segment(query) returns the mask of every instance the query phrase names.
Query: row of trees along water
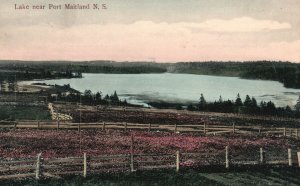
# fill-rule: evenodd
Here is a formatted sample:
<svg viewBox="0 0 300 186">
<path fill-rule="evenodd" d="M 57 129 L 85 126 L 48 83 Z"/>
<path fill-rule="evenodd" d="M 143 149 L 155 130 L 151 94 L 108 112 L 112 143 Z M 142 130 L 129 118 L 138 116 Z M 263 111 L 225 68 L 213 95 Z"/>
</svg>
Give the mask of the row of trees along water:
<svg viewBox="0 0 300 186">
<path fill-rule="evenodd" d="M 233 113 L 238 113 L 258 115 L 269 115 L 287 117 L 300 117 L 300 95 L 296 105 L 292 109 L 290 106 L 282 107 L 278 107 L 271 101 L 266 102 L 262 100 L 259 104 L 254 97 L 246 96 L 243 101 L 238 93 L 235 101 L 231 100 L 223 100 L 221 96 L 218 101 L 211 102 L 207 102 L 203 94 L 201 94 L 198 104 L 187 104 L 187 110 L 194 111 L 206 111 L 210 112 Z M 71 88 L 69 84 L 61 86 L 56 85 L 54 86 L 57 92 L 55 96 L 48 94 L 48 100 L 51 101 L 81 102 L 82 104 L 91 105 L 109 105 L 128 106 L 132 104 L 127 103 L 126 99 L 121 100 L 115 90 L 113 94 L 103 96 L 102 92 L 98 92 L 94 93 L 90 90 L 85 90 L 83 94 L 76 90 Z M 160 104 L 156 105 L 151 103 L 149 104 L 153 106 L 159 108 L 174 108 L 174 104 L 169 104 L 165 103 L 167 107 L 164 107 Z M 184 105 L 182 104 L 175 104 L 177 109 L 182 109 Z"/>
<path fill-rule="evenodd" d="M 233 113 L 239 113 L 259 115 L 271 115 L 275 116 L 296 117 L 300 117 L 300 95 L 296 105 L 295 105 L 293 110 L 290 106 L 282 107 L 276 107 L 274 103 L 271 101 L 267 101 L 269 102 L 261 101 L 259 104 L 254 97 L 250 98 L 250 97 L 251 96 L 247 95 L 243 102 L 239 94 L 237 96 L 235 101 L 229 100 L 223 100 L 221 96 L 220 97 L 218 101 L 212 102 L 207 102 L 205 99 L 203 94 L 201 94 L 199 101 L 197 105 L 189 104 L 187 107 L 188 110 L 195 111 L 208 111 L 212 112 Z"/>
<path fill-rule="evenodd" d="M 51 101 L 59 101 L 74 102 L 81 103 L 87 105 L 115 105 L 124 106 L 128 105 L 127 101 L 126 99 L 122 100 L 119 97 L 116 91 L 114 91 L 114 93 L 110 95 L 106 94 L 103 98 L 102 92 L 97 91 L 99 92 L 94 93 L 93 94 L 91 90 L 85 90 L 83 94 L 77 91 L 74 91 L 74 88 L 72 92 L 65 93 L 61 92 L 57 92 L 57 94 L 49 94 L 48 96 L 48 100 Z M 66 86 L 70 86 L 68 85 L 63 85 Z"/>
</svg>

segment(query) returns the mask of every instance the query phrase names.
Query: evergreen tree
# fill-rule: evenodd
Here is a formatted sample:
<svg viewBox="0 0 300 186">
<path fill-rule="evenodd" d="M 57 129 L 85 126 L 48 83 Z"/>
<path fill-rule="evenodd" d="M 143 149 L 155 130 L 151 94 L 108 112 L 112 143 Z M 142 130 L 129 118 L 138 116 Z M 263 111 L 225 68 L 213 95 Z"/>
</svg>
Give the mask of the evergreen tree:
<svg viewBox="0 0 300 186">
<path fill-rule="evenodd" d="M 93 98 L 92 91 L 90 90 L 85 90 L 84 93 L 83 98 L 83 102 L 88 103 L 86 104 L 91 104 L 93 102 Z"/>
<path fill-rule="evenodd" d="M 271 101 L 270 101 L 266 103 L 268 104 L 266 106 L 267 112 L 267 114 L 274 115 L 272 114 L 276 114 L 276 108 L 275 104 Z"/>
<path fill-rule="evenodd" d="M 251 107 L 252 102 L 250 96 L 248 95 L 247 94 L 244 102 L 244 106 L 249 107 Z"/>
<path fill-rule="evenodd" d="M 251 104 L 253 108 L 256 108 L 258 106 L 257 103 L 256 99 L 253 97 L 252 96 Z"/>
<path fill-rule="evenodd" d="M 113 104 L 115 104 L 119 103 L 119 98 L 115 90 L 114 93 L 114 94 L 110 96 L 110 100 L 111 100 Z"/>
<path fill-rule="evenodd" d="M 89 97 L 93 96 L 92 95 L 92 91 L 90 90 L 85 90 L 84 92 L 84 96 Z"/>
<path fill-rule="evenodd" d="M 202 93 L 201 92 L 200 100 L 198 105 L 198 109 L 201 110 L 205 110 L 206 106 L 206 104 L 207 104 L 205 99 Z"/>
<path fill-rule="evenodd" d="M 221 94 L 219 98 L 219 103 L 223 103 L 223 98 L 222 100 Z"/>
<path fill-rule="evenodd" d="M 110 98 L 108 94 L 106 94 L 104 98 L 104 100 L 108 101 Z"/>
<path fill-rule="evenodd" d="M 95 96 L 96 102 L 99 103 L 101 101 L 102 97 L 100 92 L 97 92 Z"/>
<path fill-rule="evenodd" d="M 241 101 L 240 94 L 238 93 L 235 103 L 235 105 L 239 107 L 239 106 L 243 106 L 242 99 Z"/>
<path fill-rule="evenodd" d="M 300 110 L 300 95 L 297 100 L 297 102 L 295 106 L 294 107 L 297 112 L 299 112 Z"/>
<path fill-rule="evenodd" d="M 291 107 L 287 105 L 285 109 L 287 113 L 288 112 L 292 112 L 292 111 Z"/>
</svg>

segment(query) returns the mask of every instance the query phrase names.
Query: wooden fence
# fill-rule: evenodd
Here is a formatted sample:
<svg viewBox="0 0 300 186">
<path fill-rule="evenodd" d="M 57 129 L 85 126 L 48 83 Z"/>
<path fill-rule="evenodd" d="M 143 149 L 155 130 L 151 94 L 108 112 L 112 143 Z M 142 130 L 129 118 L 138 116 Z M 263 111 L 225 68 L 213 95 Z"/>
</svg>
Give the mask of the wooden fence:
<svg viewBox="0 0 300 186">
<path fill-rule="evenodd" d="M 290 137 L 299 138 L 300 134 L 299 128 L 274 127 L 252 126 L 239 126 L 234 124 L 230 125 L 225 125 L 205 124 L 207 123 L 191 125 L 151 124 L 144 124 L 121 122 L 112 122 L 90 123 L 73 123 L 61 121 L 39 121 L 33 120 L 31 121 L 0 121 L 0 128 L 24 128 L 47 129 L 75 129 L 79 130 L 84 129 L 100 129 L 104 130 L 109 129 L 117 129 L 126 131 L 131 130 L 159 131 L 167 131 L 179 133 L 186 132 L 190 132 L 199 133 L 207 135 L 214 135 L 227 134 L 231 133 L 234 134 L 257 135 L 285 136 Z"/>
<path fill-rule="evenodd" d="M 227 169 L 238 166 L 247 166 L 251 165 L 262 166 L 268 165 L 269 166 L 279 165 L 288 167 L 295 166 L 300 167 L 300 152 L 293 151 L 290 149 L 287 150 L 286 157 L 275 161 L 267 160 L 268 152 L 261 148 L 259 149 L 257 158 L 250 160 L 239 160 L 238 158 L 232 157 L 228 145 L 223 151 L 212 153 L 181 153 L 177 151 L 171 154 L 135 154 L 131 152 L 130 154 L 105 155 L 94 157 L 90 157 L 85 152 L 82 157 L 54 158 L 45 160 L 40 152 L 35 159 L 31 159 L 12 161 L 0 161 L 0 180 L 9 179 L 15 179 L 32 178 L 39 179 L 47 177 L 60 178 L 64 175 L 80 175 L 84 176 L 101 173 L 124 172 L 129 172 L 159 169 L 173 169 L 179 172 L 182 168 L 186 169 L 196 167 L 219 166 Z"/>
</svg>

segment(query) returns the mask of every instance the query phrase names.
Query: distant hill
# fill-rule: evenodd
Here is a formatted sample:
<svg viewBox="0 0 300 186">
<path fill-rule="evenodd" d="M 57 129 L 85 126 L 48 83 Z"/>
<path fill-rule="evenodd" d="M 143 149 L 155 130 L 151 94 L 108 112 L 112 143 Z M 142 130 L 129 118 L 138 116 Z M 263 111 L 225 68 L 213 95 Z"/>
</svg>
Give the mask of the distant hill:
<svg viewBox="0 0 300 186">
<path fill-rule="evenodd" d="M 251 79 L 274 80 L 283 83 L 285 87 L 292 88 L 300 88 L 300 74 L 299 76 L 300 68 L 300 64 L 287 62 L 260 61 L 255 62 L 199 62 L 179 63 L 173 64 L 168 66 L 168 72 L 175 73 L 201 74 L 204 75 L 229 76 L 242 77 L 240 78 Z"/>
<path fill-rule="evenodd" d="M 204 75 L 227 76 L 231 76 L 249 79 L 257 79 L 278 81 L 284 84 L 285 87 L 292 88 L 300 88 L 300 64 L 288 62 L 266 61 L 229 62 L 216 62 L 212 61 L 204 62 L 189 62 L 167 63 L 143 62 L 118 62 L 105 60 L 93 61 L 17 61 L 10 61 L 2 60 L 0 63 L 0 71 L 17 71 L 41 73 L 56 71 L 54 72 L 65 72 L 72 73 L 70 72 L 87 73 L 107 73 L 122 74 L 127 73 L 131 74 L 150 73 L 176 73 L 199 74 Z"/>
</svg>

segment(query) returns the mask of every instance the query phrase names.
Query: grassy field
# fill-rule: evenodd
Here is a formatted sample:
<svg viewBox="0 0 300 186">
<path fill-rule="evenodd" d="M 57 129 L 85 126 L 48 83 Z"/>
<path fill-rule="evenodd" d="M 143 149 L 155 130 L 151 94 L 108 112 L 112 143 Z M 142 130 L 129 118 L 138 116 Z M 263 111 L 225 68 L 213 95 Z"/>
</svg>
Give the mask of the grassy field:
<svg viewBox="0 0 300 186">
<path fill-rule="evenodd" d="M 7 106 L 1 105 L 0 108 L 0 120 L 15 120 L 13 119 L 22 120 L 47 120 L 51 119 L 49 112 L 46 106 L 45 107 L 41 106 Z"/>
<path fill-rule="evenodd" d="M 69 186 L 90 185 L 105 185 L 114 186 L 120 185 L 124 186 L 129 185 L 137 186 L 150 185 L 181 185 L 179 186 L 188 185 L 213 185 L 217 186 L 222 185 L 240 186 L 247 185 L 270 185 L 274 186 L 278 185 L 300 185 L 300 168 L 273 168 L 259 169 L 254 169 L 231 170 L 230 172 L 219 171 L 215 172 L 217 170 L 188 170 L 177 174 L 173 171 L 156 171 L 138 172 L 130 174 L 102 175 L 88 177 L 85 179 L 79 176 L 67 177 L 63 179 L 49 179 L 38 181 L 34 180 L 16 181 L 18 180 L 1 182 L 0 185 L 27 185 L 25 186 L 33 185 L 38 186 L 49 185 L 58 186 L 65 185 Z"/>
<path fill-rule="evenodd" d="M 44 130 L 22 129 L 16 129 L 14 130 L 4 131 L 0 132 L 0 158 L 35 158 L 38 153 L 42 152 L 44 158 L 65 157 L 81 157 L 85 151 L 89 156 L 94 156 L 118 154 L 126 154 L 130 153 L 131 135 L 134 135 L 134 151 L 136 154 L 143 153 L 152 154 L 150 153 L 162 154 L 175 153 L 177 149 L 183 152 L 200 152 L 204 153 L 209 152 L 224 152 L 226 146 L 230 145 L 230 152 L 232 156 L 241 156 L 249 158 L 250 155 L 256 161 L 260 146 L 269 152 L 267 157 L 272 158 L 274 157 L 283 158 L 287 157 L 287 148 L 292 146 L 295 151 L 299 143 L 297 140 L 290 140 L 286 138 L 259 137 L 234 135 L 230 136 L 206 136 L 186 134 L 178 134 L 166 132 L 153 132 L 131 131 L 127 132 L 112 130 L 100 131 L 102 130 L 82 130 L 79 134 L 77 130 Z"/>
</svg>

